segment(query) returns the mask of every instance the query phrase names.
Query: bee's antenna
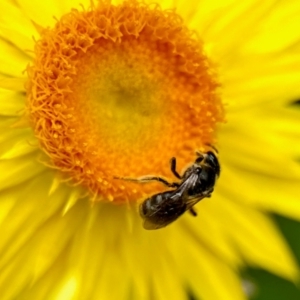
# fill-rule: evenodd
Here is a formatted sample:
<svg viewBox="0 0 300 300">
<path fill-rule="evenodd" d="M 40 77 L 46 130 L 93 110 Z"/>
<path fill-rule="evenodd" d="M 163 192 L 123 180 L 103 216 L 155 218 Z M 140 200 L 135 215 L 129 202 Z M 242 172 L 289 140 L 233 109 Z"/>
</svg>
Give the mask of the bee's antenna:
<svg viewBox="0 0 300 300">
<path fill-rule="evenodd" d="M 216 147 L 208 143 L 205 143 L 205 145 L 210 147 L 211 148 L 218 154 L 219 153 Z"/>
<path fill-rule="evenodd" d="M 196 150 L 196 155 L 201 158 L 204 158 L 203 152 L 202 154 L 200 151 Z"/>
</svg>

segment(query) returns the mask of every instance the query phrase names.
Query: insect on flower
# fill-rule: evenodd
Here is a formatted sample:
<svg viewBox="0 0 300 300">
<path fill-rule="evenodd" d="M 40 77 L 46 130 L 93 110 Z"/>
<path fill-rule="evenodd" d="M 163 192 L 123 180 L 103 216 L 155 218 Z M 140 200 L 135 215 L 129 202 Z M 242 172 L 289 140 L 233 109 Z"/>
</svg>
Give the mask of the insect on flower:
<svg viewBox="0 0 300 300">
<path fill-rule="evenodd" d="M 185 211 L 189 210 L 193 216 L 198 215 L 192 207 L 197 203 L 204 198 L 210 197 L 213 191 L 216 180 L 220 174 L 220 165 L 216 154 L 217 150 L 212 147 L 214 151 L 202 152 L 196 152 L 197 157 L 194 163 L 186 169 L 182 176 L 176 171 L 176 158 L 174 157 L 170 160 L 172 174 L 182 181 L 170 183 L 161 177 L 157 176 L 147 176 L 135 179 L 126 177 L 114 177 L 118 179 L 141 182 L 158 181 L 173 189 L 160 193 L 155 194 L 145 200 L 140 204 L 139 211 L 141 216 L 144 220 L 143 228 L 150 230 L 162 228 L 173 222 L 182 215 Z"/>
</svg>

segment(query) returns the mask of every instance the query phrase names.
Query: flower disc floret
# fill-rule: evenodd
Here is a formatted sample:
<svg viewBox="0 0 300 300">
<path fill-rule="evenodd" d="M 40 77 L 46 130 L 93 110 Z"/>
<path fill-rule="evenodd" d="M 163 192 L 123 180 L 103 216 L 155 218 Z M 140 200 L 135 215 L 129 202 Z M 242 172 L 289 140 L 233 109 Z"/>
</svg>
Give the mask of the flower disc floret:
<svg viewBox="0 0 300 300">
<path fill-rule="evenodd" d="M 211 63 L 204 53 L 201 41 L 183 25 L 183 21 L 174 11 L 162 11 L 158 5 L 148 5 L 134 1 L 127 1 L 117 6 L 105 2 L 101 2 L 87 10 L 81 11 L 75 10 L 63 16 L 52 29 L 41 29 L 41 37 L 35 47 L 35 60 L 28 68 L 29 81 L 27 85 L 28 99 L 27 105 L 32 125 L 44 151 L 49 155 L 52 166 L 62 171 L 75 184 L 79 184 L 87 188 L 93 195 L 95 200 L 107 200 L 120 202 L 139 199 L 150 193 L 161 191 L 165 188 L 156 183 L 142 184 L 118 180 L 113 177 L 118 176 L 137 177 L 152 174 L 170 177 L 168 160 L 175 155 L 178 159 L 179 170 L 194 160 L 196 150 L 208 143 L 213 143 L 217 123 L 223 121 L 224 116 L 222 104 L 216 91 L 218 86 Z"/>
</svg>

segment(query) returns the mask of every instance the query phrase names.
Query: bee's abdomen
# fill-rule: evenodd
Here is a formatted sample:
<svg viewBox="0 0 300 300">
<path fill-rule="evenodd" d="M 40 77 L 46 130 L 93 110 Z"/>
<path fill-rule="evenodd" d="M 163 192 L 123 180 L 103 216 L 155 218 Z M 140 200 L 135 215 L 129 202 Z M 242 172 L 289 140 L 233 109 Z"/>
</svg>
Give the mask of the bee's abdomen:
<svg viewBox="0 0 300 300">
<path fill-rule="evenodd" d="M 181 215 L 186 211 L 186 205 L 179 196 L 174 198 L 174 190 L 166 192 L 154 195 L 144 201 L 140 206 L 140 213 L 141 217 L 151 223 L 160 226 L 158 227 L 163 227 L 177 219 Z"/>
<path fill-rule="evenodd" d="M 145 200 L 140 206 L 140 213 L 142 217 L 145 217 L 152 214 L 156 213 L 160 206 L 163 205 L 172 194 L 172 192 L 167 191 L 167 192 L 156 194 Z"/>
</svg>

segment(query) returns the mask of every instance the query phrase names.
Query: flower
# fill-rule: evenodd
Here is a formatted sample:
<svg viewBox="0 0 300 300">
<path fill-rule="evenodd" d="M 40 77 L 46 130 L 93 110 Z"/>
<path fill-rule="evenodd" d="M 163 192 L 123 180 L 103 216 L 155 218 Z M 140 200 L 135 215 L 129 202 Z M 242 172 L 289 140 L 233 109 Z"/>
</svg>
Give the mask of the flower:
<svg viewBox="0 0 300 300">
<path fill-rule="evenodd" d="M 297 30 L 300 26 L 298 16 L 299 4 L 249 1 L 240 3 L 234 1 L 194 4 L 188 7 L 182 0 L 173 4 L 161 3 L 162 8 L 132 1 L 116 3 L 104 2 L 73 6 L 69 0 L 44 2 L 23 0 L 1 1 L 0 32 L 0 112 L 1 143 L 0 152 L 0 220 L 2 236 L 0 243 L 0 287 L 2 299 L 168 299 L 187 299 L 187 289 L 202 299 L 245 299 L 238 272 L 247 264 L 258 266 L 292 280 L 298 279 L 298 268 L 292 254 L 267 212 L 273 212 L 300 219 L 300 207 L 298 203 L 300 169 L 297 163 L 300 113 L 291 103 L 299 97 L 299 55 Z M 137 202 L 152 194 L 167 189 L 158 183 L 129 182 L 112 177 L 134 177 L 155 174 L 170 178 L 168 159 L 175 155 L 180 169 L 195 159 L 195 150 L 207 149 L 205 143 L 216 143 L 222 170 L 213 195 L 196 206 L 198 217 L 194 218 L 186 214 L 166 228 L 150 232 L 143 229 L 136 208 Z M 151 33 L 138 39 L 124 40 L 121 36 L 137 35 L 142 28 Z M 151 43 L 158 39 L 173 41 L 152 49 Z M 185 24 L 174 11 L 165 9 L 176 7 Z M 185 61 L 173 59 L 176 52 Z M 227 123 L 223 126 L 224 116 L 223 102 Z"/>
</svg>

